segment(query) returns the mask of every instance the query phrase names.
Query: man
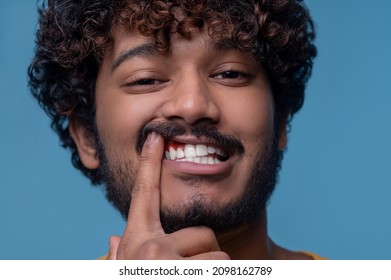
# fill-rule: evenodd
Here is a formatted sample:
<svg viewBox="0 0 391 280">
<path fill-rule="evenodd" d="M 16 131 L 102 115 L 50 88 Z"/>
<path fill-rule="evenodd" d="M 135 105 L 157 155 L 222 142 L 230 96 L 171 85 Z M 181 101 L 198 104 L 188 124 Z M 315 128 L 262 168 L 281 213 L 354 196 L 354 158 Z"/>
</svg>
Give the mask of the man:
<svg viewBox="0 0 391 280">
<path fill-rule="evenodd" d="M 95 184 L 104 184 L 108 198 L 128 221 L 124 234 L 110 239 L 109 259 L 313 259 L 314 255 L 286 250 L 271 241 L 267 233 L 266 205 L 277 181 L 277 175 L 287 140 L 287 126 L 292 117 L 302 106 L 306 81 L 310 74 L 315 53 L 313 25 L 307 10 L 300 0 L 226 1 L 138 1 L 134 0 L 100 1 L 53 0 L 44 5 L 40 11 L 40 27 L 37 33 L 37 46 L 35 58 L 29 69 L 30 85 L 33 93 L 52 120 L 52 126 L 59 135 L 63 146 L 71 149 L 73 165 L 79 169 Z"/>
</svg>

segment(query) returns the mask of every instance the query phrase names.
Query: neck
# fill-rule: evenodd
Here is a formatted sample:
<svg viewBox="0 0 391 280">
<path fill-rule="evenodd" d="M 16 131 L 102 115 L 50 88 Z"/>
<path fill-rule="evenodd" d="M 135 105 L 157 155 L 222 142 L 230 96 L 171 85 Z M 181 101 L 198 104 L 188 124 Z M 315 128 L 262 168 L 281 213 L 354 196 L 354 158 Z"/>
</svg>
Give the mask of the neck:
<svg viewBox="0 0 391 280">
<path fill-rule="evenodd" d="M 277 246 L 269 239 L 267 231 L 267 219 L 266 210 L 264 210 L 254 222 L 237 229 L 224 233 L 218 235 L 218 240 L 220 247 L 220 249 L 230 255 L 231 259 L 274 259 L 278 258 L 277 253 Z"/>
</svg>

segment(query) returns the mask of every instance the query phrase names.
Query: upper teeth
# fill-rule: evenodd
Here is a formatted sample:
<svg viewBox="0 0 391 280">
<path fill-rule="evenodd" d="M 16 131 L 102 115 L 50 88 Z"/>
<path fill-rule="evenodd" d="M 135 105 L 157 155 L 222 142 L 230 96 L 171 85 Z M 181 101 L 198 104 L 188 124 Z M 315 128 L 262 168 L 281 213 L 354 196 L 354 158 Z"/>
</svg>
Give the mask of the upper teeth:
<svg viewBox="0 0 391 280">
<path fill-rule="evenodd" d="M 214 147 L 201 144 L 194 145 L 190 144 L 186 144 L 183 149 L 180 147 L 175 150 L 173 147 L 170 147 L 168 151 L 165 151 L 165 158 L 169 160 L 179 160 L 197 162 L 197 163 L 212 164 L 218 163 L 221 161 L 216 158 L 208 157 L 209 154 L 216 154 L 220 156 L 224 156 L 224 152 L 220 149 Z"/>
</svg>

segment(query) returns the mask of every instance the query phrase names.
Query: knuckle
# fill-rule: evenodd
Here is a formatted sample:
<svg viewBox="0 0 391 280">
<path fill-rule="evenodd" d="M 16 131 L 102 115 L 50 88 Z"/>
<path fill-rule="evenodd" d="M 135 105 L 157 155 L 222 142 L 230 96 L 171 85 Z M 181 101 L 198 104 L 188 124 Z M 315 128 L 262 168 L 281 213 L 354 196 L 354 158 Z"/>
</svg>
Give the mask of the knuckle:
<svg viewBox="0 0 391 280">
<path fill-rule="evenodd" d="M 117 259 L 120 260 L 130 259 L 129 252 L 132 250 L 128 250 L 132 247 L 131 246 L 127 241 L 123 239 L 119 245 L 118 248 L 117 255 Z"/>
<path fill-rule="evenodd" d="M 214 232 L 211 228 L 204 226 L 200 226 L 199 228 L 201 232 L 201 234 L 203 234 L 206 238 L 210 240 L 215 241 L 217 240 Z"/>
<path fill-rule="evenodd" d="M 166 251 L 164 245 L 160 242 L 156 240 L 150 240 L 146 242 L 140 247 L 139 252 L 140 256 L 144 259 L 154 260 L 155 259 L 162 259 L 162 257 Z"/>
<path fill-rule="evenodd" d="M 117 255 L 117 259 L 121 259 L 123 260 L 127 259 L 140 260 L 150 260 L 167 259 L 167 249 L 161 241 L 154 239 L 153 240 L 149 240 L 140 245 L 133 246 L 133 244 L 126 242 L 122 243 L 118 249 Z"/>
<path fill-rule="evenodd" d="M 229 260 L 231 259 L 229 255 L 226 253 L 222 251 L 218 251 L 220 252 L 216 252 L 216 259 L 221 260 Z"/>
<path fill-rule="evenodd" d="M 139 178 L 135 183 L 132 190 L 133 193 L 137 193 L 141 192 L 147 188 L 148 188 L 149 185 L 147 181 L 142 179 L 143 178 Z"/>
<path fill-rule="evenodd" d="M 141 194 L 145 192 L 149 192 L 150 190 L 158 188 L 158 184 L 151 182 L 151 179 L 139 178 L 139 181 L 138 179 L 133 187 L 132 194 Z"/>
<path fill-rule="evenodd" d="M 141 156 L 139 160 L 138 171 L 139 174 L 145 174 L 149 172 L 153 168 L 152 159 L 149 159 L 151 158 L 145 156 Z"/>
<path fill-rule="evenodd" d="M 140 167 L 143 166 L 145 166 L 149 164 L 151 160 L 151 152 L 148 150 L 147 150 L 143 151 L 143 152 L 139 158 L 139 163 Z"/>
</svg>

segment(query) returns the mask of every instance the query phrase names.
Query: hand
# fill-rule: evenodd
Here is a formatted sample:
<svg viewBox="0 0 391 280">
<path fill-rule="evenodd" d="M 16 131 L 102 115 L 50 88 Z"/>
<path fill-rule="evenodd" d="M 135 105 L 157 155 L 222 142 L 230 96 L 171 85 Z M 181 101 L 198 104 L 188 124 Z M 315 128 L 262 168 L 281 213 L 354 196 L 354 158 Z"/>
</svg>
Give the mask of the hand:
<svg viewBox="0 0 391 280">
<path fill-rule="evenodd" d="M 147 138 L 141 154 L 139 170 L 132 193 L 132 200 L 129 212 L 127 224 L 125 231 L 122 237 L 114 236 L 110 238 L 110 247 L 108 259 L 229 259 L 228 255 L 220 250 L 215 234 L 210 228 L 200 226 L 186 228 L 167 235 L 163 229 L 160 220 L 160 188 L 161 160 L 164 148 L 164 141 L 162 137 L 155 133 L 151 133 Z"/>
</svg>

